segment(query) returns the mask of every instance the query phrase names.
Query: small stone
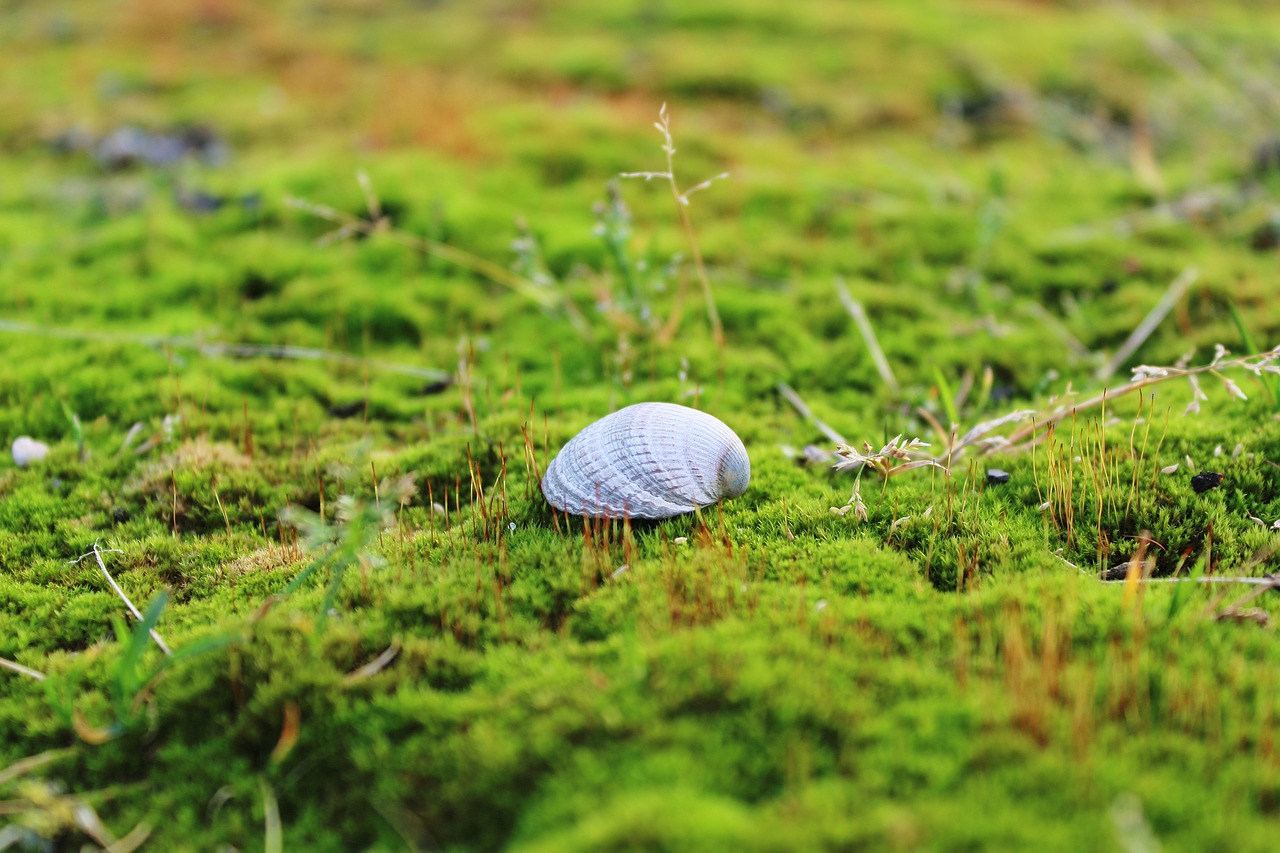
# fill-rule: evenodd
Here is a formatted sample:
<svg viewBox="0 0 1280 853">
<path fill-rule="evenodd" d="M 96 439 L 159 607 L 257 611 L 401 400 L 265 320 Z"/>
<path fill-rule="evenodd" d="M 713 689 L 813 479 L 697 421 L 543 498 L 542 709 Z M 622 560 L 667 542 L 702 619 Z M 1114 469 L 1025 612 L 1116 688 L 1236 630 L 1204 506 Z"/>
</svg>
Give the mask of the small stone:
<svg viewBox="0 0 1280 853">
<path fill-rule="evenodd" d="M 19 436 L 13 440 L 11 451 L 15 464 L 21 467 L 26 467 L 33 463 L 43 460 L 49 452 L 49 446 L 28 436 Z"/>
<path fill-rule="evenodd" d="M 986 473 L 988 485 L 998 485 L 1008 483 L 1011 475 L 1006 471 L 999 469 L 988 469 Z"/>
<path fill-rule="evenodd" d="M 1191 485 L 1196 493 L 1201 493 L 1216 488 L 1222 483 L 1224 478 L 1221 473 L 1209 471 L 1205 471 L 1195 475 L 1191 479 Z"/>
</svg>

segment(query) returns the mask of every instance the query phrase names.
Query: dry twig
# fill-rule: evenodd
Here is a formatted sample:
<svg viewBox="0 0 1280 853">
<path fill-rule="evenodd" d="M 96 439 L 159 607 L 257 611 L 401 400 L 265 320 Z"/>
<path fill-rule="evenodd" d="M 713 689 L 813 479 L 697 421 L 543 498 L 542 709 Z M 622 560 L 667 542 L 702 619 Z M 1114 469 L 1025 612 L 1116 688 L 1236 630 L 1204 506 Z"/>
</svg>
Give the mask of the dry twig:
<svg viewBox="0 0 1280 853">
<path fill-rule="evenodd" d="M 1198 277 L 1198 271 L 1193 267 L 1187 267 L 1175 278 L 1161 298 L 1115 353 L 1110 360 L 1097 371 L 1096 380 L 1103 381 L 1109 379 L 1116 371 L 1146 340 L 1150 336 Z"/>
<path fill-rule="evenodd" d="M 112 588 L 125 604 L 135 619 L 142 623 L 143 617 L 141 613 L 117 583 L 108 570 L 102 557 L 102 553 L 124 553 L 118 549 L 101 550 L 95 540 L 92 550 L 71 561 L 67 564 L 77 564 L 90 556 L 95 557 L 97 564 Z M 168 656 L 174 654 L 171 649 L 160 636 L 156 630 L 152 629 L 148 632 L 160 649 Z"/>
<path fill-rule="evenodd" d="M 798 413 L 833 442 L 838 445 L 844 445 L 849 444 L 840 434 L 814 415 L 809 407 L 796 391 L 788 384 L 784 382 L 779 382 L 776 387 L 780 394 L 795 408 Z"/>
<path fill-rule="evenodd" d="M 0 657 L 0 668 L 4 668 L 38 681 L 44 680 L 47 677 L 42 673 L 33 669 L 29 668 L 9 659 Z"/>
</svg>

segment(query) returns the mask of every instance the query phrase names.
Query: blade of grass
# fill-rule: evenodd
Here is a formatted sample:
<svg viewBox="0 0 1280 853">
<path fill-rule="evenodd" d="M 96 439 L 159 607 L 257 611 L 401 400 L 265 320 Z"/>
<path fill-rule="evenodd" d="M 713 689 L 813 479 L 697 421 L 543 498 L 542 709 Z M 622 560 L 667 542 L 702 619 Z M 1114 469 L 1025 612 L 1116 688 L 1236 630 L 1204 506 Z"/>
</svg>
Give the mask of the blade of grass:
<svg viewBox="0 0 1280 853">
<path fill-rule="evenodd" d="M 283 840 L 283 831 L 278 800 L 273 789 L 265 778 L 259 778 L 259 785 L 263 802 L 264 820 L 264 848 L 267 853 L 282 853 L 284 849 Z"/>
<path fill-rule="evenodd" d="M 855 322 L 881 379 L 895 396 L 900 394 L 901 388 L 881 347 L 875 334 L 866 311 L 860 302 L 854 298 L 842 280 L 836 278 L 835 287 L 840 300 Z"/>
<path fill-rule="evenodd" d="M 934 370 L 935 381 L 938 387 L 940 400 L 951 426 L 955 428 L 959 423 L 959 415 L 956 406 L 953 392 L 949 383 L 939 367 L 935 365 Z"/>
</svg>

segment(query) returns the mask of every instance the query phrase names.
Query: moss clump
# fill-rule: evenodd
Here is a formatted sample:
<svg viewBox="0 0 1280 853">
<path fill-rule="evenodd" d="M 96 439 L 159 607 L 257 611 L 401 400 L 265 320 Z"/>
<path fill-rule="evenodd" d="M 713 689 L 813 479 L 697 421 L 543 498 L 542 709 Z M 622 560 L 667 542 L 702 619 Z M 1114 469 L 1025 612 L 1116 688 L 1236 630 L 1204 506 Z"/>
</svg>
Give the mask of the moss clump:
<svg viewBox="0 0 1280 853">
<path fill-rule="evenodd" d="M 10 8 L 0 35 L 0 441 L 29 434 L 52 445 L 41 464 L 0 467 L 0 812 L 31 849 L 107 843 L 65 816 L 90 807 L 118 837 L 137 826 L 155 849 L 733 850 L 1048 849 L 1272 850 L 1280 798 L 1275 745 L 1277 598 L 1221 583 L 1101 583 L 1137 567 L 1164 580 L 1273 572 L 1280 517 L 1280 381 L 1223 365 L 1276 343 L 1274 141 L 1241 79 L 1265 78 L 1280 18 L 1244 2 L 1139 10 L 1143 29 L 1118 24 L 1110 6 L 826 2 L 556 3 L 495 13 L 460 4 L 133 4 L 125 12 L 73 0 Z M 586 523 L 552 515 L 537 484 L 553 453 L 591 420 L 650 398 L 694 404 L 731 424 L 750 449 L 754 480 L 740 500 L 656 524 Z M 1021 441 L 936 468 L 858 481 L 866 517 L 847 504 L 855 477 L 824 465 L 834 443 L 777 390 L 783 381 L 857 447 L 916 435 L 935 445 L 1020 408 L 1042 413 Z M 666 168 L 650 123 L 668 100 L 682 187 L 730 171 L 686 208 L 725 332 L 723 348 L 712 335 L 686 234 L 665 185 L 610 181 L 620 172 Z M 201 130 L 229 158 L 106 158 L 98 146 L 122 126 L 161 139 Z M 1115 377 L 1099 370 L 1189 265 L 1199 277 Z M 1142 363 L 1207 367 L 1216 343 L 1236 351 L 1198 378 L 1206 400 L 1181 379 L 1118 395 L 1126 369 Z M 887 381 L 831 283 L 838 277 L 865 308 L 894 377 Z M 177 653 L 168 659 L 126 613 L 90 552 L 98 542 L 109 572 Z M 1178 41 L 1205 71 L 1195 87 L 1149 48 L 1152 31 Z M 1221 486 L 1197 494 L 1189 478 L 1209 469 Z M 1107 405 L 1079 405 L 1109 385 Z"/>
</svg>

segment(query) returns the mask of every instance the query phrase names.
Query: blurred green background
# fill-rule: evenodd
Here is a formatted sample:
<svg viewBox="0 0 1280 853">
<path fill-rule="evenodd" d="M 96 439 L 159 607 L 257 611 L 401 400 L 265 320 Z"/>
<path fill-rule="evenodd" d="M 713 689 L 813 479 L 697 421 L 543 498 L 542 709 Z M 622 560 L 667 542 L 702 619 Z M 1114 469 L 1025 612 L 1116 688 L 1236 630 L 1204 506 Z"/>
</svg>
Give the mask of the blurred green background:
<svg viewBox="0 0 1280 853">
<path fill-rule="evenodd" d="M 1011 481 L 985 490 L 985 462 L 942 475 L 864 480 L 870 520 L 839 514 L 852 480 L 794 461 L 806 444 L 833 445 L 776 392 L 783 381 L 853 443 L 924 436 L 1124 382 L 1135 365 L 1208 364 L 1218 343 L 1242 355 L 1280 340 L 1280 4 L 1265 2 L 690 0 L 511 2 L 376 0 L 0 2 L 0 440 L 29 434 L 53 446 L 44 465 L 0 468 L 0 656 L 46 676 L 0 675 L 0 850 L 106 848 L 257 850 L 1272 850 L 1278 830 L 1275 604 L 1161 584 L 1142 594 L 1100 584 L 1092 572 L 1129 559 L 1150 530 L 1155 571 L 1261 573 L 1273 565 L 1280 487 L 1275 377 L 1238 375 L 1247 402 L 1206 374 L 1203 414 L 1181 417 L 1193 391 L 1180 381 L 1070 421 L 1033 456 L 997 457 Z M 537 469 L 585 423 L 645 398 L 696 403 L 739 431 L 752 454 L 753 487 L 718 511 L 600 537 L 554 521 L 537 491 Z M 167 670 L 143 633 L 112 629 L 121 608 L 93 563 L 67 564 L 98 541 L 139 605 L 170 595 L 157 627 L 176 648 L 210 649 Z M 278 600 L 309 563 L 280 514 L 289 505 L 317 513 L 352 561 L 329 603 L 325 570 L 286 601 Z M 683 188 L 726 172 L 686 207 L 725 336 L 717 343 L 686 231 L 667 187 L 618 174 L 667 168 L 656 120 L 666 104 Z M 887 381 L 841 301 L 837 280 L 865 307 L 894 378 Z M 1135 353 L 1114 354 L 1177 280 L 1171 309 Z M 1200 496 L 1188 483 L 1193 467 L 1222 469 L 1225 484 Z M 139 834 L 116 846 L 85 814 Z M 284 346 L 324 349 L 326 361 L 290 357 Z"/>
</svg>

